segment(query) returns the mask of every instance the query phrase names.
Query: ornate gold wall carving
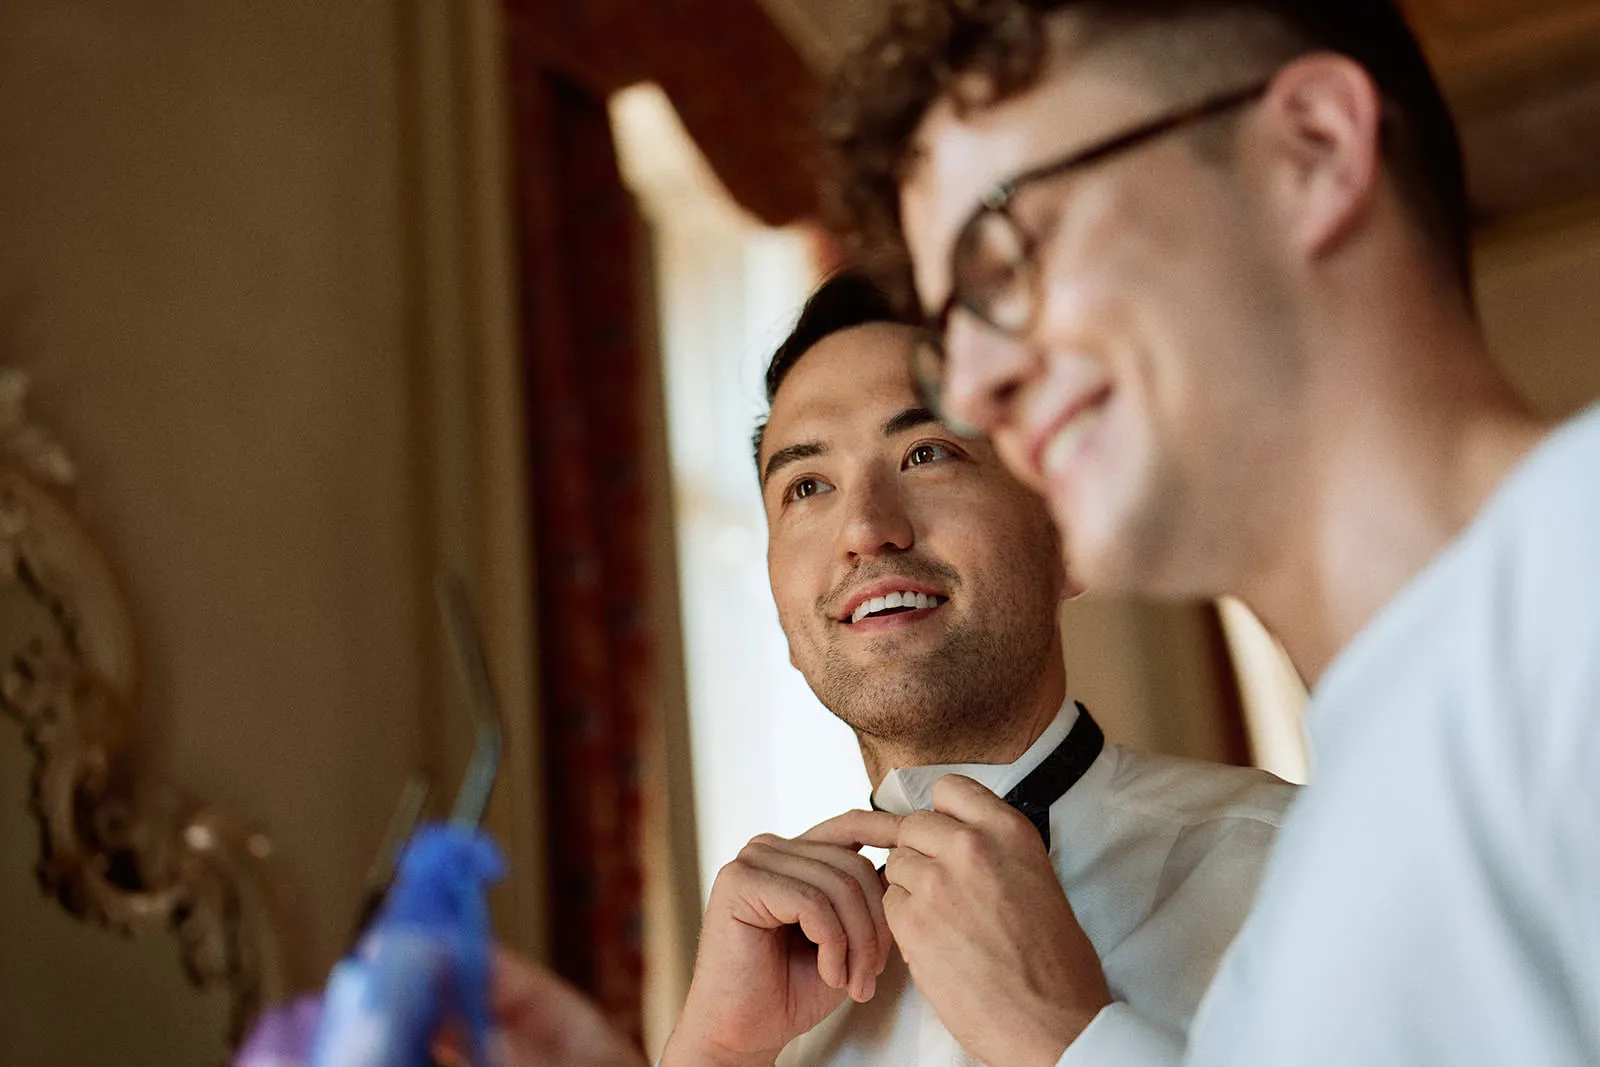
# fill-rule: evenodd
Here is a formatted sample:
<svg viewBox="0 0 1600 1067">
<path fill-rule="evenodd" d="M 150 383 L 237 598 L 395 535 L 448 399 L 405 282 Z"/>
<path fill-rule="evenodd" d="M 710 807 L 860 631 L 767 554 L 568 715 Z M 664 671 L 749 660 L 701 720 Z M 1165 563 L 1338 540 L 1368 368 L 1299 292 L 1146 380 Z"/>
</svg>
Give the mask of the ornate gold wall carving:
<svg viewBox="0 0 1600 1067">
<path fill-rule="evenodd" d="M 176 938 L 176 962 L 197 989 L 223 989 L 229 996 L 228 1042 L 235 1044 L 259 1007 L 281 993 L 274 907 L 264 867 L 272 843 L 223 813 L 139 773 L 138 680 L 134 624 L 115 572 L 71 505 L 76 472 L 65 451 L 24 415 L 28 379 L 16 369 L 0 369 L 0 712 L 16 721 L 33 759 L 29 805 L 39 833 L 34 875 L 41 891 L 78 919 L 127 934 L 164 927 Z M 0 877 L 18 877 L 18 871 L 0 870 Z"/>
</svg>

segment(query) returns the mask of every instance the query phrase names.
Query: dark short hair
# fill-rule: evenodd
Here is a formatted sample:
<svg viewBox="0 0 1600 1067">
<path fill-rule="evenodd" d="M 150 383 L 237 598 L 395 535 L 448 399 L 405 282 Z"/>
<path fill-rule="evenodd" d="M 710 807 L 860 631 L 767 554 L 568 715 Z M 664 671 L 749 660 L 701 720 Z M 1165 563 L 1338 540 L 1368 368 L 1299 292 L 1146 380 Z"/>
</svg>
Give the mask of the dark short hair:
<svg viewBox="0 0 1600 1067">
<path fill-rule="evenodd" d="M 790 332 L 774 353 L 765 372 L 765 396 L 769 410 L 784 380 L 803 355 L 829 336 L 855 327 L 877 323 L 906 323 L 887 292 L 860 269 L 847 268 L 838 271 L 825 280 L 806 302 Z M 767 419 L 764 415 L 755 428 L 752 445 L 758 467 Z"/>
<path fill-rule="evenodd" d="M 1122 31 L 1173 28 L 1175 42 L 1183 28 L 1207 22 L 1268 25 L 1274 33 L 1238 31 L 1235 52 L 1166 62 L 1167 79 L 1192 74 L 1185 64 L 1256 60 L 1263 70 L 1241 72 L 1241 77 L 1267 73 L 1296 56 L 1319 50 L 1340 53 L 1364 67 L 1384 98 L 1382 153 L 1408 211 L 1445 266 L 1465 288 L 1470 288 L 1470 212 L 1457 129 L 1415 37 L 1391 0 L 894 0 L 884 27 L 840 66 L 822 110 L 822 132 L 833 156 L 833 173 L 825 191 L 833 225 L 853 244 L 855 255 L 871 258 L 887 252 L 891 264 L 905 258 L 897 189 L 912 161 L 912 138 L 932 105 L 955 91 L 958 77 L 980 74 L 986 101 L 998 102 L 1028 90 L 1045 73 L 1049 16 L 1070 11 L 1083 17 L 1085 30 L 1096 44 Z M 893 271 L 894 297 L 903 302 L 904 272 Z"/>
</svg>

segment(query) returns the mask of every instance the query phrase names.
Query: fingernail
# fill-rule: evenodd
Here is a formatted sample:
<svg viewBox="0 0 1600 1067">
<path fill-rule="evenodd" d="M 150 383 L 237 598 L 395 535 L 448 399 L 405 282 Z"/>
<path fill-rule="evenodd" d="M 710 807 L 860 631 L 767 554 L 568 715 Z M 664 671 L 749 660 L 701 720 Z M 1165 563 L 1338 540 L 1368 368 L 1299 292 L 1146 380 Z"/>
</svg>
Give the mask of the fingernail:
<svg viewBox="0 0 1600 1067">
<path fill-rule="evenodd" d="M 868 975 L 865 984 L 865 995 L 862 1002 L 871 1000 L 875 994 L 876 984 L 876 979 L 875 975 Z"/>
</svg>

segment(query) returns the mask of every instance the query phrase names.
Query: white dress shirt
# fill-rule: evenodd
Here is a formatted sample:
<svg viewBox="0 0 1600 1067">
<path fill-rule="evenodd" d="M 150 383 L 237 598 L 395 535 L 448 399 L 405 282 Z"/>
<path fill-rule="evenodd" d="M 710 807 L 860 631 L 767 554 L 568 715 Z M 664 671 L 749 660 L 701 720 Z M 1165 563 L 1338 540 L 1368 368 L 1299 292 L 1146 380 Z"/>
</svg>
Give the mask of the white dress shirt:
<svg viewBox="0 0 1600 1067">
<path fill-rule="evenodd" d="M 1593 408 L 1545 442 L 1504 484 L 1468 529 L 1379 613 L 1330 666 L 1308 713 L 1318 772 L 1286 819 L 1256 906 L 1193 1026 L 1189 1062 L 1206 1067 L 1470 1067 L 1476 1065 L 1591 1067 L 1600 1063 L 1600 407 Z"/>
<path fill-rule="evenodd" d="M 1111 993 L 1121 1004 L 1102 1013 L 1060 1063 L 1091 1062 L 1082 1056 L 1132 1056 L 1144 1059 L 1176 1056 L 1184 1032 L 1221 956 L 1247 912 L 1275 830 L 1293 788 L 1265 772 L 1147 754 L 1108 744 L 1082 777 L 1050 809 L 1050 860 L 1078 917 L 1104 964 Z M 790 1044 L 778 1060 L 779 1067 L 965 1067 L 976 1063 L 957 1044 L 913 985 L 896 951 L 867 1005 L 847 1001 L 819 1026 Z M 1003 797 L 1067 736 L 1079 712 L 1070 701 L 1020 759 L 1008 765 L 952 765 L 898 769 L 887 774 L 872 797 L 878 808 L 902 814 L 929 808 L 932 785 L 950 772 L 968 775 Z"/>
</svg>

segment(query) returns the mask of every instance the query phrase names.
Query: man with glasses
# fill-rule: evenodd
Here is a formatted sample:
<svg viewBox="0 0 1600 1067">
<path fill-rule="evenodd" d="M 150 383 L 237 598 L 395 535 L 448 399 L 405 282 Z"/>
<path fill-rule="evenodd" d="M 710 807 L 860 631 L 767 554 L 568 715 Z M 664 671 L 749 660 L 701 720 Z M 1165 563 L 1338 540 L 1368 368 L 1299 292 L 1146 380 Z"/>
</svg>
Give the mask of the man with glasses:
<svg viewBox="0 0 1600 1067">
<path fill-rule="evenodd" d="M 1282 829 L 1255 908 L 1215 981 L 1191 1036 L 1189 1064 L 1600 1064 L 1600 419 L 1594 409 L 1554 432 L 1526 409 L 1493 366 L 1472 308 L 1467 201 L 1455 128 L 1415 40 L 1387 0 L 925 0 L 896 5 L 886 29 L 842 67 L 828 129 L 843 162 L 840 208 L 868 247 L 910 254 L 909 291 L 931 326 L 914 360 L 926 394 L 951 420 L 986 434 L 1011 470 L 1046 498 L 1076 573 L 1095 588 L 1173 598 L 1239 594 L 1277 634 L 1314 690 L 1308 722 L 1317 768 Z M 1026 956 L 1026 940 L 980 926 L 964 931 L 966 959 Z M 1097 997 L 1061 1011 L 1063 1044 Z M 960 884 L 980 887 L 995 876 L 976 867 L 948 872 Z"/>
</svg>

